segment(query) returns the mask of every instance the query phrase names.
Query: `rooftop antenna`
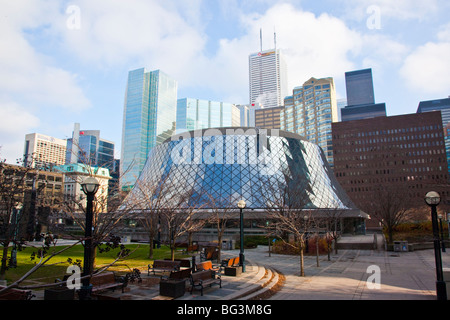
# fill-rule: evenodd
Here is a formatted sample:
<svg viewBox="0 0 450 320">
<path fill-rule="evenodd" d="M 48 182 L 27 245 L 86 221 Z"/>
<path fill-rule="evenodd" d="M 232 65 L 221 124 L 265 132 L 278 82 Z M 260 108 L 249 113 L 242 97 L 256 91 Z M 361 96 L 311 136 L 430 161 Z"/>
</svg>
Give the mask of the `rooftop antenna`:
<svg viewBox="0 0 450 320">
<path fill-rule="evenodd" d="M 274 29 L 274 47 L 276 50 L 276 35 L 275 26 Z"/>
<path fill-rule="evenodd" d="M 260 28 L 260 52 L 262 52 L 262 28 Z"/>
</svg>

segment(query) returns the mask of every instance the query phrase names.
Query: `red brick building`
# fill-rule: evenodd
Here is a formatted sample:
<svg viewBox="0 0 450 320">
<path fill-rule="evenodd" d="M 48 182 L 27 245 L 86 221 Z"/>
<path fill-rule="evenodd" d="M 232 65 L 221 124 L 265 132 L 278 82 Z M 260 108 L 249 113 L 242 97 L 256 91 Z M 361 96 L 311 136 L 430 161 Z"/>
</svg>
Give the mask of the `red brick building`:
<svg viewBox="0 0 450 320">
<path fill-rule="evenodd" d="M 402 195 L 407 198 L 413 208 L 423 206 L 425 194 L 431 190 L 439 192 L 444 204 L 450 201 L 450 190 L 443 130 L 440 111 L 427 113 L 382 117 L 334 123 L 332 124 L 334 165 L 334 172 L 339 182 L 357 206 L 364 210 L 373 199 L 373 192 L 381 186 L 386 186 L 400 190 Z"/>
</svg>

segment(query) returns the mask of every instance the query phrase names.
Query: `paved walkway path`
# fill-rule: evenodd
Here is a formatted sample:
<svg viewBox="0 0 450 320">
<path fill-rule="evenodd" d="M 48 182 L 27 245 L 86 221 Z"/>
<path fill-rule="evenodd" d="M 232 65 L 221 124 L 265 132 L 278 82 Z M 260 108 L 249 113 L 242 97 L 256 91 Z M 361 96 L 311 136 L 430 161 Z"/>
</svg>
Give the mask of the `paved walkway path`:
<svg viewBox="0 0 450 320">
<path fill-rule="evenodd" d="M 351 249 L 339 250 L 337 254 L 333 253 L 329 262 L 326 255 L 319 256 L 319 267 L 315 256 L 305 256 L 304 260 L 305 270 L 305 277 L 299 277 L 300 270 L 299 257 L 295 256 L 275 254 L 269 254 L 267 246 L 259 246 L 255 249 L 245 250 L 246 272 L 236 277 L 222 275 L 222 288 L 216 285 L 210 288 L 206 288 L 202 297 L 199 291 L 189 292 L 175 300 L 243 300 L 252 299 L 285 300 L 436 300 L 436 279 L 434 249 L 409 252 L 395 252 L 385 251 L 380 238 L 377 250 L 359 250 Z M 159 285 L 155 285 L 155 278 L 142 274 L 143 284 L 130 284 L 124 293 L 119 292 L 111 293 L 110 297 L 119 297 L 123 300 L 160 300 L 171 299 L 159 296 Z M 343 238 L 340 240 L 347 242 L 360 242 L 373 241 L 373 235 Z M 450 268 L 450 250 L 442 253 L 443 267 Z M 223 258 L 232 257 L 239 255 L 239 250 L 228 250 L 222 252 Z M 38 295 L 35 299 L 43 299 L 42 295 Z"/>
</svg>

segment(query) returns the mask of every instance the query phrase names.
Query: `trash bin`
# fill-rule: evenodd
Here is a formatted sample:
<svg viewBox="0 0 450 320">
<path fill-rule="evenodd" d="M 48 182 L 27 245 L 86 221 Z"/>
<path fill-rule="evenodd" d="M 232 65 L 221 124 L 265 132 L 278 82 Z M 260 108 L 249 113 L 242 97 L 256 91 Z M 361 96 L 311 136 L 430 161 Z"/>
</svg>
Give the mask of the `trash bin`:
<svg viewBox="0 0 450 320">
<path fill-rule="evenodd" d="M 406 241 L 394 241 L 394 251 L 397 252 L 407 252 L 408 250 L 408 242 Z"/>
<path fill-rule="evenodd" d="M 406 241 L 401 241 L 401 251 L 404 252 L 408 252 L 408 242 Z"/>
</svg>

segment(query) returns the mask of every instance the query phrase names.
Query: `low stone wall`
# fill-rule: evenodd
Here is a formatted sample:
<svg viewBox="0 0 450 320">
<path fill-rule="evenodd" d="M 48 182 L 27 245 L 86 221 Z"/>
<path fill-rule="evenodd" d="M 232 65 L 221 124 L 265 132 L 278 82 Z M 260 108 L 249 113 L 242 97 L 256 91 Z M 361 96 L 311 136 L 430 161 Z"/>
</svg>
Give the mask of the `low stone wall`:
<svg viewBox="0 0 450 320">
<path fill-rule="evenodd" d="M 376 250 L 377 248 L 376 244 L 374 243 L 339 243 L 339 239 L 338 241 L 337 245 L 337 249 L 344 250 Z"/>
</svg>

